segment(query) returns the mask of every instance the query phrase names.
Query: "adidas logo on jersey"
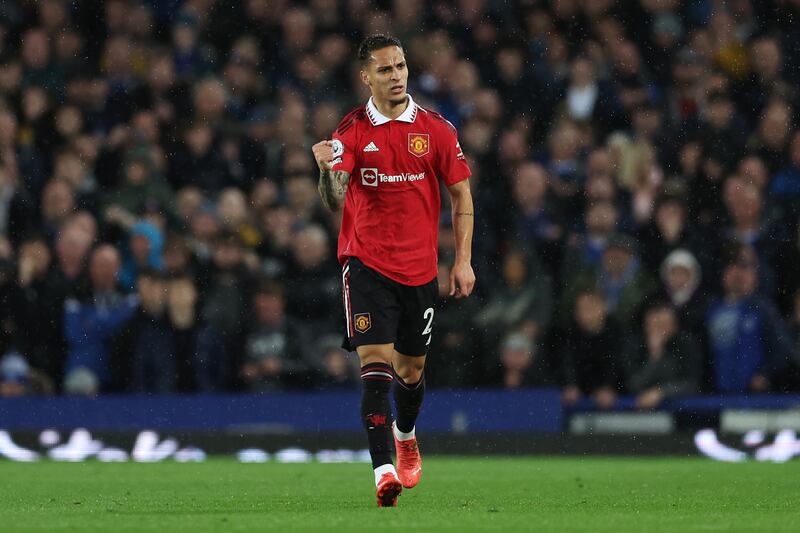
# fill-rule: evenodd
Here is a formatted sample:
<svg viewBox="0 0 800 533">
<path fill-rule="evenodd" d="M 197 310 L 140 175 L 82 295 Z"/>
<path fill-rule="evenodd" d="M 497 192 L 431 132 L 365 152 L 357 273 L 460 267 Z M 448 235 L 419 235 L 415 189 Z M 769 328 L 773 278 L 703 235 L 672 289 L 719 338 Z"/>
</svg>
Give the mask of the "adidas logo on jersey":
<svg viewBox="0 0 800 533">
<path fill-rule="evenodd" d="M 365 152 L 378 152 L 379 150 L 377 146 L 376 146 L 374 142 L 370 142 L 363 150 Z"/>
</svg>

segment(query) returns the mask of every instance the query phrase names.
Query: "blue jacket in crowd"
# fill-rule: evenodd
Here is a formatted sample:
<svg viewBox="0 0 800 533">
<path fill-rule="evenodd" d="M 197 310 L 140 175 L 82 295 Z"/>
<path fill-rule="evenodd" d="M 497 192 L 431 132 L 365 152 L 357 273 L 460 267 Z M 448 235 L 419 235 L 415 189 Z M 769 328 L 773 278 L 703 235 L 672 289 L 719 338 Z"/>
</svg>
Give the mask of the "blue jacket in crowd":
<svg viewBox="0 0 800 533">
<path fill-rule="evenodd" d="M 775 379 L 791 358 L 793 347 L 790 334 L 776 307 L 769 301 L 759 296 L 752 296 L 737 302 L 718 301 L 712 304 L 707 314 L 708 339 L 712 356 L 714 381 L 716 390 L 722 393 L 739 393 L 748 391 L 754 375 L 761 374 L 770 379 Z"/>
<path fill-rule="evenodd" d="M 68 347 L 67 359 L 65 369 L 66 374 L 79 367 L 84 367 L 94 372 L 101 384 L 107 383 L 109 378 L 107 363 L 108 340 L 131 318 L 138 306 L 138 299 L 133 296 L 124 297 L 118 294 L 110 294 L 103 297 L 98 297 L 92 302 L 83 303 L 76 300 L 70 300 L 65 303 L 64 332 Z"/>
</svg>

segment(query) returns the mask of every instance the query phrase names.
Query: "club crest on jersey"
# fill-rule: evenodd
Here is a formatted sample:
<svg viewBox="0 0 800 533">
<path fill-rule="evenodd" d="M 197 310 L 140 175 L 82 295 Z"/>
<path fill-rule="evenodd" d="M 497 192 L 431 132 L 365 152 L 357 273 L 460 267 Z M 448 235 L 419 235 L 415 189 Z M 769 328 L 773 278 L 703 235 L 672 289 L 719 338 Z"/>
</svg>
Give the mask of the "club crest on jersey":
<svg viewBox="0 0 800 533">
<path fill-rule="evenodd" d="M 371 328 L 371 319 L 369 313 L 360 313 L 354 315 L 354 323 L 356 331 L 360 333 L 364 333 Z"/>
<path fill-rule="evenodd" d="M 409 152 L 418 157 L 421 157 L 429 153 L 429 134 L 415 133 L 408 133 L 408 148 Z"/>
<path fill-rule="evenodd" d="M 360 168 L 362 184 L 366 186 L 374 187 L 378 186 L 378 168 Z"/>
</svg>

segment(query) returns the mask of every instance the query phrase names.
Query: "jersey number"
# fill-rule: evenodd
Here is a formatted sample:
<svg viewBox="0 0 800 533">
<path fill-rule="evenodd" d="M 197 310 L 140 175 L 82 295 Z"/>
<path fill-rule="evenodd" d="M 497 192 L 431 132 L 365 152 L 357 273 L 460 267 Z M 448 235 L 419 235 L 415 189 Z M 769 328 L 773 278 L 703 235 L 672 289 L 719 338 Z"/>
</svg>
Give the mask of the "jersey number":
<svg viewBox="0 0 800 533">
<path fill-rule="evenodd" d="M 434 316 L 434 308 L 430 307 L 424 311 L 423 318 L 428 320 L 427 324 L 422 334 L 423 336 L 431 334 L 432 328 L 432 324 Z"/>
</svg>

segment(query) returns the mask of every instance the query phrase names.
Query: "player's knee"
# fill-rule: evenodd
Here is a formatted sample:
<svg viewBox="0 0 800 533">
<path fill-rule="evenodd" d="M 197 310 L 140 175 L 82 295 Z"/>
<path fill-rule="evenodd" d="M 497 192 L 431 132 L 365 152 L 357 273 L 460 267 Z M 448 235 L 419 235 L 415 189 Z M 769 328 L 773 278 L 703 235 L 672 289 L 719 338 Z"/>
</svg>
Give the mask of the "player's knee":
<svg viewBox="0 0 800 533">
<path fill-rule="evenodd" d="M 392 363 L 392 344 L 381 345 L 377 344 L 375 345 L 366 345 L 358 346 L 356 350 L 362 367 L 368 364 L 375 363 L 383 363 L 391 365 Z"/>
<path fill-rule="evenodd" d="M 416 359 L 408 359 L 399 363 L 395 361 L 395 374 L 407 383 L 416 383 L 421 379 L 424 368 L 424 358 L 420 358 Z"/>
<path fill-rule="evenodd" d="M 358 353 L 360 360 L 360 366 L 363 367 L 368 364 L 377 363 L 383 363 L 391 365 L 392 363 L 391 356 L 383 353 L 379 351 L 373 352 L 360 352 Z"/>
</svg>

